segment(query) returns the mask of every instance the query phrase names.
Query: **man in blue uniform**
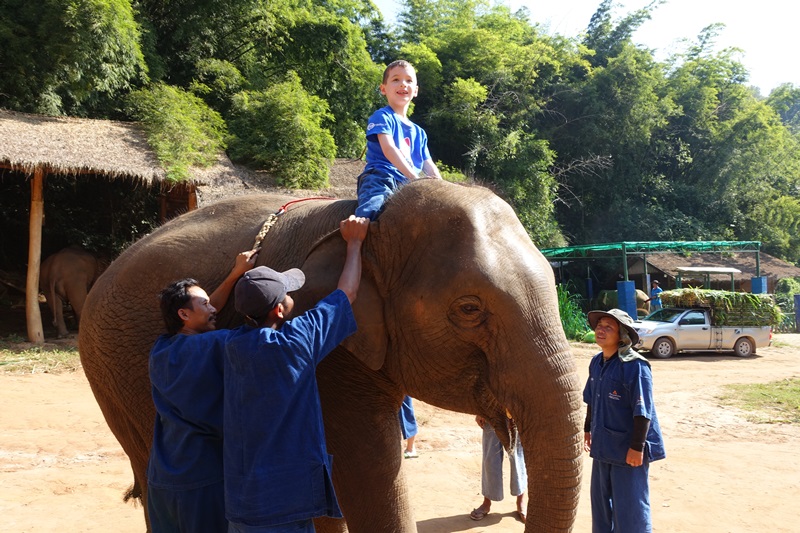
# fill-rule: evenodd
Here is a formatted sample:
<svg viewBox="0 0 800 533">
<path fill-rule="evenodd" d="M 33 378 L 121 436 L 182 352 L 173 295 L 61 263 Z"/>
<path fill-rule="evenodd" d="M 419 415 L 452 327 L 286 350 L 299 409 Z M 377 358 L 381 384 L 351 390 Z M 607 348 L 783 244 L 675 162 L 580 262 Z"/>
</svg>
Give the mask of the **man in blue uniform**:
<svg viewBox="0 0 800 533">
<path fill-rule="evenodd" d="M 224 457 L 226 505 L 230 532 L 243 533 L 314 532 L 313 518 L 321 516 L 342 517 L 331 480 L 332 460 L 327 453 L 315 369 L 322 359 L 356 329 L 351 304 L 357 295 L 361 274 L 361 246 L 367 232 L 369 220 L 352 216 L 340 224 L 341 233 L 347 244 L 347 256 L 337 289 L 304 314 L 288 321 L 295 303 L 288 293 L 301 288 L 305 279 L 301 270 L 294 269 L 281 273 L 265 267 L 258 267 L 245 274 L 235 287 L 235 308 L 257 326 L 235 329 L 226 341 L 224 417 Z"/>
<path fill-rule="evenodd" d="M 633 320 L 622 310 L 612 308 L 609 312 L 591 311 L 588 315 L 590 326 L 595 330 L 596 342 L 603 350 L 590 361 L 588 380 L 582 396 L 588 408 L 584 428 L 584 447 L 593 459 L 591 482 L 592 533 L 648 533 L 652 531 L 649 494 L 649 463 L 666 457 L 653 397 L 652 376 L 649 362 L 630 347 L 639 341 Z"/>
<path fill-rule="evenodd" d="M 253 266 L 256 255 L 252 252 L 243 252 L 237 256 L 235 265 L 225 280 L 209 297 L 196 280 L 188 278 L 171 283 L 160 293 L 160 305 L 168 333 L 159 337 L 151 350 L 149 368 L 153 398 L 157 413 L 148 471 L 147 506 L 151 532 L 158 533 L 226 532 L 228 526 L 225 518 L 222 459 L 222 379 L 224 344 L 228 330 L 216 331 L 216 309 L 223 307 L 238 278 Z"/>
<path fill-rule="evenodd" d="M 662 307 L 662 303 L 660 295 L 664 291 L 660 287 L 659 281 L 653 280 L 651 284 L 650 298 L 646 302 L 650 302 L 650 311 L 651 313 L 661 309 Z"/>
</svg>

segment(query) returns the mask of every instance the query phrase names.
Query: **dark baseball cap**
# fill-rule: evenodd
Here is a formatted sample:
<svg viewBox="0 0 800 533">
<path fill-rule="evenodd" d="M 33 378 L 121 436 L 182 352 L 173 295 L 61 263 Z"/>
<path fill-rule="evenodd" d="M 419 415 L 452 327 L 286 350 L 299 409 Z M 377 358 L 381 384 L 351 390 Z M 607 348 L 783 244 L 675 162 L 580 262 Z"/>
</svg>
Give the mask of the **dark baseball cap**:
<svg viewBox="0 0 800 533">
<path fill-rule="evenodd" d="M 264 266 L 260 266 L 250 270 L 242 276 L 235 286 L 235 307 L 238 312 L 251 318 L 265 316 L 280 303 L 284 300 L 286 294 L 302 287 L 305 281 L 305 275 L 300 269 L 294 268 L 281 273 Z"/>
</svg>

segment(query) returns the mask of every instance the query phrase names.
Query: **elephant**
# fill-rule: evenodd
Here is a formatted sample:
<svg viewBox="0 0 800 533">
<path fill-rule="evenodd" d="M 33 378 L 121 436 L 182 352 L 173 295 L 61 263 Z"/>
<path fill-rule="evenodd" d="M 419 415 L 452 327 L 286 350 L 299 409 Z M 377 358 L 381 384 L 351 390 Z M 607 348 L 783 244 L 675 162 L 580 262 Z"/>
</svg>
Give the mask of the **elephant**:
<svg viewBox="0 0 800 533">
<path fill-rule="evenodd" d="M 384 211 L 372 222 L 362 249 L 362 280 L 353 308 L 359 329 L 319 364 L 317 374 L 328 451 L 333 455 L 333 482 L 345 520 L 315 519 L 317 532 L 392 533 L 417 531 L 402 469 L 398 410 L 406 394 L 443 409 L 482 416 L 491 423 L 506 448 L 514 445 L 505 410 L 514 416 L 528 469 L 527 533 L 571 531 L 576 516 L 582 468 L 582 398 L 575 362 L 561 325 L 552 269 L 530 239 L 511 207 L 488 189 L 426 178 L 403 186 L 386 202 Z M 336 287 L 347 246 L 338 234 L 338 222 L 355 212 L 355 200 L 311 199 L 265 194 L 223 200 L 174 219 L 129 247 L 98 280 L 87 299 L 78 343 L 82 365 L 107 422 L 131 461 L 135 481 L 127 496 L 147 499 L 145 475 L 155 413 L 149 391 L 148 352 L 163 328 L 155 294 L 169 282 L 189 275 L 211 290 L 224 279 L 237 252 L 248 249 L 270 213 L 284 211 L 265 236 L 256 262 L 280 271 L 297 266 L 306 273 L 306 285 L 294 294 L 296 314 L 310 307 Z M 230 300 L 218 313 L 217 327 L 234 327 L 241 323 Z"/>
<path fill-rule="evenodd" d="M 602 310 L 608 310 L 617 307 L 618 301 L 617 290 L 601 290 L 596 300 L 596 308 Z M 636 288 L 635 295 L 637 314 L 642 315 L 646 315 L 649 313 L 650 305 L 648 301 L 649 297 L 645 292 Z"/>
<path fill-rule="evenodd" d="M 76 322 L 80 323 L 83 306 L 89 290 L 95 281 L 107 266 L 107 262 L 83 248 L 73 246 L 65 248 L 47 257 L 41 265 L 39 285 L 40 291 L 44 292 L 47 302 L 53 316 L 53 324 L 57 329 L 57 334 L 59 338 L 67 337 L 68 331 L 63 314 L 63 304 L 69 302 L 75 314 Z"/>
</svg>

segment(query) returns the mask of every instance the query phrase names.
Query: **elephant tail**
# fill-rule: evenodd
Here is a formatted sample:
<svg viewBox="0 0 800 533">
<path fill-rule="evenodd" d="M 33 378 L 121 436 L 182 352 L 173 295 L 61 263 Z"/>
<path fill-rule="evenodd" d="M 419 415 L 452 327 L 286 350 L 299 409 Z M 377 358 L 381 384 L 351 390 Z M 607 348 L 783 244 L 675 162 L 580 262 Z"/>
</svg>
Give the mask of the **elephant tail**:
<svg viewBox="0 0 800 533">
<path fill-rule="evenodd" d="M 133 485 L 127 490 L 125 494 L 123 499 L 125 503 L 126 503 L 133 499 L 135 505 L 142 502 L 142 496 L 143 496 L 141 487 L 138 482 L 139 481 L 134 481 Z"/>
</svg>

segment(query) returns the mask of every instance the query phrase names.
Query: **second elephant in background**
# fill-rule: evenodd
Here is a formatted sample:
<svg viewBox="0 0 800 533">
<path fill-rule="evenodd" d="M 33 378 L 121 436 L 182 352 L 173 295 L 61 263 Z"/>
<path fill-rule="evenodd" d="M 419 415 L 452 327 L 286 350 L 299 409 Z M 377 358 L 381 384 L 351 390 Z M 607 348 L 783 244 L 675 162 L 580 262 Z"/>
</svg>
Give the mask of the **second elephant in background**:
<svg viewBox="0 0 800 533">
<path fill-rule="evenodd" d="M 58 338 L 66 337 L 69 333 L 64 318 L 63 309 L 64 303 L 69 303 L 74 311 L 76 320 L 79 324 L 84 302 L 91 286 L 108 265 L 107 261 L 84 249 L 76 246 L 72 246 L 63 249 L 47 257 L 41 265 L 39 287 L 40 292 L 44 293 L 49 307 L 53 316 L 53 324 L 57 329 Z"/>
</svg>

